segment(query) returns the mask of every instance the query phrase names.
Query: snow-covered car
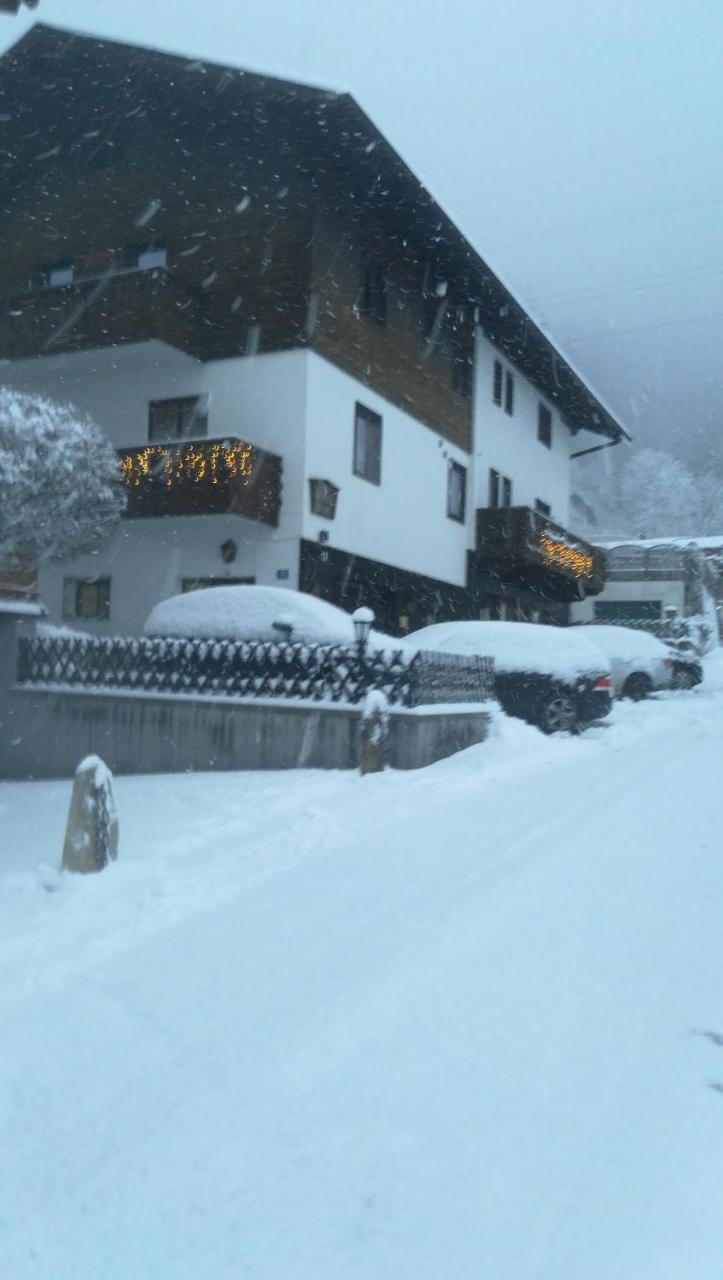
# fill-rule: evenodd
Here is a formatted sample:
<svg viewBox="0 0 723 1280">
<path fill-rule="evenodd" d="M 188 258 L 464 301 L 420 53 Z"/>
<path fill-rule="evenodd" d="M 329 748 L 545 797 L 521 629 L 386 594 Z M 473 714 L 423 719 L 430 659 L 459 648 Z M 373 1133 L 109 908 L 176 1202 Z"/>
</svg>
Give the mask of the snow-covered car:
<svg viewBox="0 0 723 1280">
<path fill-rule="evenodd" d="M 672 658 L 667 646 L 658 639 L 647 632 L 617 625 L 591 624 L 584 627 L 584 637 L 590 640 L 609 659 L 614 696 L 640 701 L 654 691 L 670 688 L 672 679 Z"/>
<path fill-rule="evenodd" d="M 678 690 L 688 690 L 702 683 L 704 676 L 703 667 L 698 649 L 688 638 L 670 639 L 664 641 L 670 655 L 672 672 L 671 687 Z"/>
<path fill-rule="evenodd" d="M 154 607 L 145 623 L 144 633 L 149 636 L 222 639 L 250 641 L 270 641 L 325 645 L 351 645 L 356 642 L 352 616 L 336 606 L 305 593 L 285 588 L 250 584 L 210 587 L 168 598 Z M 370 649 L 400 649 L 403 645 L 378 632 L 372 631 L 368 642 Z"/>
<path fill-rule="evenodd" d="M 611 705 L 611 682 L 609 661 L 590 641 L 572 629 L 517 622 L 462 621 L 430 625 L 408 636 L 406 643 L 418 649 L 492 657 L 495 664 L 495 691 L 502 708 L 509 714 L 528 721 L 548 733 L 573 730 L 607 715 Z"/>
</svg>

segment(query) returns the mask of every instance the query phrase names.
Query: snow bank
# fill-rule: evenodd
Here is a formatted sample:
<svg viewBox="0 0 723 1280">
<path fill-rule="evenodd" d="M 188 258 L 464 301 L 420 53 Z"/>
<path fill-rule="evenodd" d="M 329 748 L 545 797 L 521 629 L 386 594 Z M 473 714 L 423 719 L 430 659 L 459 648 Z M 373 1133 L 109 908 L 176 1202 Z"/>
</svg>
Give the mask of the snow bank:
<svg viewBox="0 0 723 1280">
<path fill-rule="evenodd" d="M 251 585 L 235 585 L 210 588 L 172 597 L 155 606 L 143 628 L 146 635 L 257 641 L 278 641 L 287 638 L 274 622 L 291 628 L 290 643 L 351 645 L 356 643 L 352 617 L 341 609 L 313 596 L 286 588 Z M 371 649 L 401 649 L 403 644 L 373 631 L 368 642 Z"/>
<path fill-rule="evenodd" d="M 431 625 L 411 634 L 406 641 L 407 646 L 423 650 L 493 657 L 497 672 L 522 672 L 551 675 L 556 678 L 573 680 L 581 676 L 609 674 L 609 661 L 595 646 L 577 631 L 538 624 L 464 621 Z"/>
<path fill-rule="evenodd" d="M 521 722 L 498 717 L 492 741 L 413 774 L 292 773 L 119 778 L 116 785 L 125 857 L 95 879 L 55 875 L 45 865 L 59 854 L 69 784 L 0 784 L 0 1184 L 3 1188 L 0 1275 L 9 1280 L 400 1280 L 688 1280 L 720 1280 L 721 1090 L 720 818 L 718 801 L 723 699 L 697 690 L 639 706 L 616 706 L 608 725 L 575 738 L 548 739 Z"/>
</svg>

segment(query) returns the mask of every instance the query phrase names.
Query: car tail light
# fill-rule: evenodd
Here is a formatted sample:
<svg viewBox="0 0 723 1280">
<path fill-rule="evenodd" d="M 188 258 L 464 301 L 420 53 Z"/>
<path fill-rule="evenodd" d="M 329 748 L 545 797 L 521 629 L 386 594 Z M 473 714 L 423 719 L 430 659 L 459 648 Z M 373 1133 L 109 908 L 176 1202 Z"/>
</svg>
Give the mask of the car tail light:
<svg viewBox="0 0 723 1280">
<path fill-rule="evenodd" d="M 609 692 L 611 689 L 611 679 L 609 675 L 605 675 L 600 677 L 595 681 L 594 688 L 595 691 L 604 691 Z"/>
</svg>

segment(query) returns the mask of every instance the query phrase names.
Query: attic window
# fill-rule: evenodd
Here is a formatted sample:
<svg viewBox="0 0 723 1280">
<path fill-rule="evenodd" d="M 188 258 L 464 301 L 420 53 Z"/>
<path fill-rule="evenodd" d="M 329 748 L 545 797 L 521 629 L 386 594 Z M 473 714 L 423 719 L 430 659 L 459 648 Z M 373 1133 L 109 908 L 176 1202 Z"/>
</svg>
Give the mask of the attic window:
<svg viewBox="0 0 723 1280">
<path fill-rule="evenodd" d="M 137 247 L 132 250 L 132 266 L 140 270 L 146 270 L 156 268 L 162 268 L 167 266 L 167 247 L 162 245 Z"/>
<path fill-rule="evenodd" d="M 54 263 L 47 265 L 44 270 L 45 282 L 49 287 L 59 287 L 73 283 L 74 275 L 74 266 L 72 261 L 68 260 Z"/>
</svg>

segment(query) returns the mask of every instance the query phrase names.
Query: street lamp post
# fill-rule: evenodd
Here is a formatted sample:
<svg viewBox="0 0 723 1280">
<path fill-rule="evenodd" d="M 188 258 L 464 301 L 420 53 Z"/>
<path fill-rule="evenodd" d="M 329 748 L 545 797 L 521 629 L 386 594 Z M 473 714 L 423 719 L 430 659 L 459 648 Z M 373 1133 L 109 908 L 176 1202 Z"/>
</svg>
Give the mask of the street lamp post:
<svg viewBox="0 0 723 1280">
<path fill-rule="evenodd" d="M 360 679 L 365 683 L 366 671 L 366 653 L 369 637 L 375 617 L 374 612 L 366 606 L 360 606 L 352 615 L 352 619 L 355 636 Z"/>
</svg>

